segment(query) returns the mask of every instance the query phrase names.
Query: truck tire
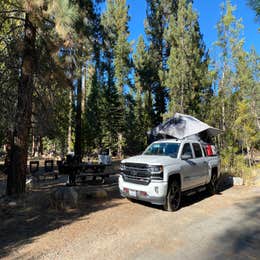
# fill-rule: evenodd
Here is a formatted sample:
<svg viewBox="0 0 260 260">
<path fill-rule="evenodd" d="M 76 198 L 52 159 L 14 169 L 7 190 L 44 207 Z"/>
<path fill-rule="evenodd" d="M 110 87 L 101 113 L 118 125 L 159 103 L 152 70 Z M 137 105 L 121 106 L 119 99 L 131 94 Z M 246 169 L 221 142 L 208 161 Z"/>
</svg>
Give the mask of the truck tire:
<svg viewBox="0 0 260 260">
<path fill-rule="evenodd" d="M 207 184 L 207 188 L 208 192 L 212 195 L 216 194 L 217 190 L 217 174 L 215 173 L 213 173 L 211 177 L 211 179 L 209 183 Z"/>
<path fill-rule="evenodd" d="M 164 206 L 164 209 L 171 212 L 176 211 L 180 208 L 181 202 L 181 189 L 180 184 L 177 180 L 173 180 L 169 185 L 167 194 L 166 199 Z"/>
</svg>

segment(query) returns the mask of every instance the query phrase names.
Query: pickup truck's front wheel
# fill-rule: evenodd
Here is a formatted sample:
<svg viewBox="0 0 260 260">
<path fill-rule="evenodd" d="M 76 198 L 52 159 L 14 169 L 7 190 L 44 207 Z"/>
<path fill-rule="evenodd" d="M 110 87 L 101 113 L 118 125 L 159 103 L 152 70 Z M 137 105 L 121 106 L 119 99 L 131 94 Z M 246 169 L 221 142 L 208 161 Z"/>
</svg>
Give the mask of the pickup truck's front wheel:
<svg viewBox="0 0 260 260">
<path fill-rule="evenodd" d="M 177 180 L 173 180 L 171 184 L 169 186 L 166 198 L 166 201 L 164 205 L 164 209 L 168 211 L 176 211 L 180 208 L 181 200 L 181 189 L 180 184 Z"/>
</svg>

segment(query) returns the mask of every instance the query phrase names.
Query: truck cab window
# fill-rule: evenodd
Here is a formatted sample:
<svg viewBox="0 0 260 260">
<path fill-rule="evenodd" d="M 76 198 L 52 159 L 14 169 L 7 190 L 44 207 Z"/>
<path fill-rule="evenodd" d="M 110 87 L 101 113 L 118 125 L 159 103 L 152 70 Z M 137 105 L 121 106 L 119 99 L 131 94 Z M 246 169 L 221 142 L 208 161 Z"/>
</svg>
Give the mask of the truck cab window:
<svg viewBox="0 0 260 260">
<path fill-rule="evenodd" d="M 189 156 L 193 157 L 192 154 L 192 152 L 191 147 L 189 143 L 185 143 L 183 147 L 182 154 L 180 155 L 185 155 L 183 154 L 187 155 L 191 155 Z"/>
<path fill-rule="evenodd" d="M 196 159 L 197 158 L 203 157 L 202 151 L 200 145 L 198 143 L 194 143 L 192 144 L 194 151 Z"/>
<path fill-rule="evenodd" d="M 155 143 L 151 144 L 144 152 L 143 155 L 157 155 L 166 156 L 170 156 L 173 158 L 177 158 L 178 153 L 180 144 L 178 143 L 168 143 L 165 142 L 161 143 Z"/>
</svg>

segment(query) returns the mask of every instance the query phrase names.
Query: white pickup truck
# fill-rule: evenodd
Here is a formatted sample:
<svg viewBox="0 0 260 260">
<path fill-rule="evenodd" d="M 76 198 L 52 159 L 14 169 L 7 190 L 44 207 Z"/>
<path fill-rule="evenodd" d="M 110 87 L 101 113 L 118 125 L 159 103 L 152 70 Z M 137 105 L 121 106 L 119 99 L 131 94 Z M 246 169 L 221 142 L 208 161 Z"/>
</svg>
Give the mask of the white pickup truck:
<svg viewBox="0 0 260 260">
<path fill-rule="evenodd" d="M 146 149 L 142 155 L 132 157 L 122 160 L 120 168 L 121 173 L 119 179 L 119 186 L 121 195 L 127 198 L 151 202 L 150 203 L 164 206 L 165 210 L 171 211 L 175 211 L 180 208 L 182 196 L 185 192 L 190 193 L 197 190 L 202 190 L 206 188 L 213 194 L 216 192 L 216 182 L 220 174 L 219 166 L 221 162 L 218 155 L 207 156 L 205 149 L 200 141 L 189 139 L 180 140 L 174 139 L 157 141 L 153 143 Z"/>
</svg>

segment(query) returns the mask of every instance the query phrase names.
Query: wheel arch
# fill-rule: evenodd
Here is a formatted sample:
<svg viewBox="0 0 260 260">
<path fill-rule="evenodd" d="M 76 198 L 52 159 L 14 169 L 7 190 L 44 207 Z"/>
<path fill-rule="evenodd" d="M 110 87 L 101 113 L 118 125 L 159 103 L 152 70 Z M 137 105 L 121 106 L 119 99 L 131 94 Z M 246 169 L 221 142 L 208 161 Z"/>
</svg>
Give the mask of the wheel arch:
<svg viewBox="0 0 260 260">
<path fill-rule="evenodd" d="M 182 187 L 182 182 L 180 173 L 174 173 L 170 175 L 168 179 L 168 187 L 170 183 L 171 184 L 173 181 L 174 180 L 179 181 L 177 182 L 181 185 L 179 186 Z"/>
<path fill-rule="evenodd" d="M 219 171 L 217 166 L 215 166 L 211 168 L 211 178 L 213 175 L 217 175 L 217 179 L 219 175 Z"/>
<path fill-rule="evenodd" d="M 168 189 L 165 201 L 164 208 L 165 210 L 170 211 L 175 211 L 179 209 L 181 204 L 181 175 L 178 173 L 174 173 L 170 175 L 168 179 Z M 171 203 L 176 203 L 176 201 L 173 202 L 172 198 L 171 200 L 171 184 L 174 182 L 172 181 L 177 181 L 179 184 L 180 185 L 179 190 L 179 196 L 177 195 L 178 197 L 177 205 L 174 204 L 174 205 Z M 175 196 L 174 194 L 175 197 L 177 193 L 174 192 Z"/>
</svg>

